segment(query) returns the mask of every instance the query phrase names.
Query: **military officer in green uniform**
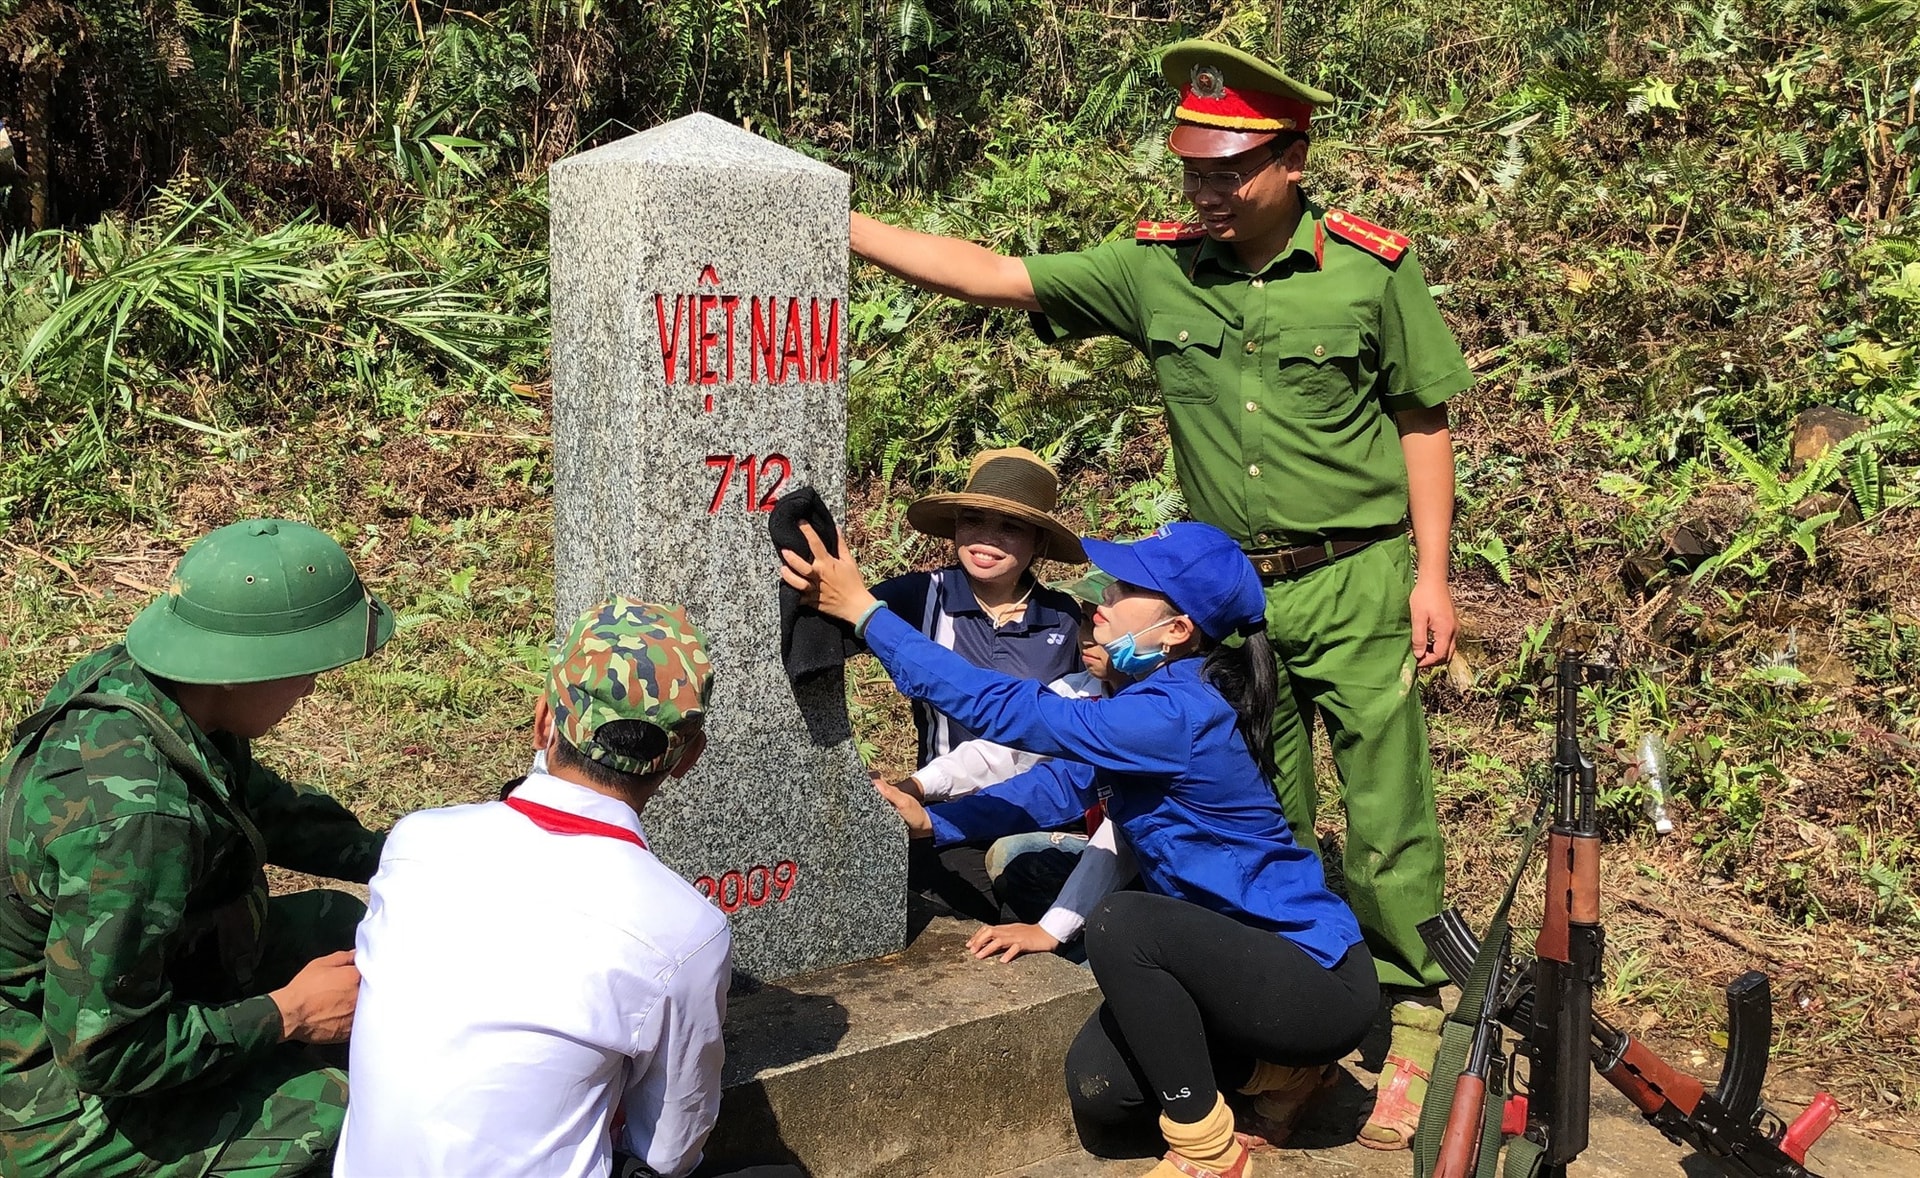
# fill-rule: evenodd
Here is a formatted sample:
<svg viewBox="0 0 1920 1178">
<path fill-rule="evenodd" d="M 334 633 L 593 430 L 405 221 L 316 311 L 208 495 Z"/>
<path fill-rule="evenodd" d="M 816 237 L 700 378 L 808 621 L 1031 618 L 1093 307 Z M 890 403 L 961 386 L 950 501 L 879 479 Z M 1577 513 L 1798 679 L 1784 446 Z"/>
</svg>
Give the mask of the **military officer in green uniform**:
<svg viewBox="0 0 1920 1178">
<path fill-rule="evenodd" d="M 254 759 L 250 743 L 272 729 L 312 688 L 316 675 L 373 654 L 393 633 L 393 614 L 365 588 L 338 543 L 304 523 L 264 520 L 226 526 L 199 540 L 181 559 L 164 594 L 138 614 L 124 639 L 74 665 L 17 732 L 0 774 L 0 1176 L 236 1175 L 259 1178 L 325 1172 L 345 1114 L 346 1078 L 313 1045 L 345 1042 L 359 985 L 350 950 L 364 905 L 343 891 L 316 890 L 269 898 L 264 864 L 364 883 L 375 869 L 383 840 L 327 795 L 289 783 Z"/>
<path fill-rule="evenodd" d="M 1344 211 L 1319 207 L 1302 190 L 1311 110 L 1332 100 L 1256 58 L 1221 44 L 1187 40 L 1165 50 L 1162 69 L 1181 96 L 1169 145 L 1184 163 L 1183 188 L 1198 217 L 1190 224 L 1142 223 L 1133 236 L 1072 253 L 1010 258 L 967 242 L 912 232 L 854 214 L 852 250 L 912 284 L 978 304 L 1028 310 L 1049 341 L 1114 333 L 1148 356 L 1164 399 L 1181 487 L 1193 516 L 1231 533 L 1248 551 L 1267 586 L 1270 634 L 1291 684 L 1276 720 L 1277 789 L 1289 820 L 1304 841 L 1314 828 L 1311 722 L 1322 719 L 1344 791 L 1346 887 L 1386 985 L 1397 988 L 1394 1040 L 1363 1143 L 1391 1150 L 1409 1143 L 1438 1037 L 1434 991 L 1444 979 L 1414 927 L 1441 908 L 1443 853 L 1434 810 L 1427 736 L 1414 674 L 1451 657 L 1456 621 L 1447 582 L 1454 474 L 1446 401 L 1471 385 L 1470 371 L 1435 306 L 1407 239 Z"/>
</svg>

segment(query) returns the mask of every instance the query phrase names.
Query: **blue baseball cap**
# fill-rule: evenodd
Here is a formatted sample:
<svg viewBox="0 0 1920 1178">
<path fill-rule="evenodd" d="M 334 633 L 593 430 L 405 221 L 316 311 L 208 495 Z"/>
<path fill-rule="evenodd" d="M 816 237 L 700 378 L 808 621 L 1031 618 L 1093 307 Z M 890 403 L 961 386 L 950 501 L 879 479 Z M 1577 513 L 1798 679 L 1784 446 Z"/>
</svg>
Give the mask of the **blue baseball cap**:
<svg viewBox="0 0 1920 1178">
<path fill-rule="evenodd" d="M 1082 540 L 1087 557 L 1097 568 L 1120 581 L 1163 594 L 1209 638 L 1215 641 L 1264 626 L 1265 596 L 1253 565 L 1235 542 L 1218 528 L 1199 522 L 1179 522 L 1163 526 L 1153 534 L 1134 543 L 1117 543 L 1088 537 Z"/>
</svg>

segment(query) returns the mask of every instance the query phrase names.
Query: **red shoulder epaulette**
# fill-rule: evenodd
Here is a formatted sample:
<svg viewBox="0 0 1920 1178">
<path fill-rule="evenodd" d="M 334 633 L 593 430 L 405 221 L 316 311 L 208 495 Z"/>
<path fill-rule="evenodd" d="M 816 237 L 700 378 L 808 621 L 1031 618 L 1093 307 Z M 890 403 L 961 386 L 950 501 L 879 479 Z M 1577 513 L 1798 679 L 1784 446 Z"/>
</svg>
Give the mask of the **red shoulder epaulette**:
<svg viewBox="0 0 1920 1178">
<path fill-rule="evenodd" d="M 1372 253 L 1388 262 L 1396 262 L 1411 244 L 1409 238 L 1342 210 L 1332 209 L 1325 214 L 1324 220 L 1328 230 L 1338 237 Z"/>
<path fill-rule="evenodd" d="M 1197 222 L 1148 221 L 1143 219 L 1136 225 L 1136 240 L 1142 242 L 1186 242 L 1206 236 L 1206 231 L 1203 225 Z"/>
</svg>

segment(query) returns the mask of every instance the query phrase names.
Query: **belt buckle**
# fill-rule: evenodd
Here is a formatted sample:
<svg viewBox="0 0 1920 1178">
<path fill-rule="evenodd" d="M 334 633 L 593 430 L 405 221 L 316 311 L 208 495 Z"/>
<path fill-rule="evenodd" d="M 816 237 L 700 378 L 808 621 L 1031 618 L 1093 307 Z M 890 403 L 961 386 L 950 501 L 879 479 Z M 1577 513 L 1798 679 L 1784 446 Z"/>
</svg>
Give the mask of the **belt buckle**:
<svg viewBox="0 0 1920 1178">
<path fill-rule="evenodd" d="M 1288 575 L 1294 571 L 1291 551 L 1279 550 L 1262 555 L 1255 560 L 1256 571 L 1263 577 L 1278 577 Z"/>
</svg>

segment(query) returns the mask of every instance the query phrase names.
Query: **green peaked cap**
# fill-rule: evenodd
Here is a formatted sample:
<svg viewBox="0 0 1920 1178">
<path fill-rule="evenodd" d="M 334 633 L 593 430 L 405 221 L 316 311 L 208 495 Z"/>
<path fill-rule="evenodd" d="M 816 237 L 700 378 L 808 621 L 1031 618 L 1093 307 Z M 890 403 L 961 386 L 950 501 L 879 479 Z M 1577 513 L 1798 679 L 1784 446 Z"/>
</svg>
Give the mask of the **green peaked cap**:
<svg viewBox="0 0 1920 1178">
<path fill-rule="evenodd" d="M 1271 63 L 1233 46 L 1203 39 L 1187 39 L 1165 47 L 1160 60 L 1162 73 L 1169 84 L 1184 91 L 1191 87 L 1196 70 L 1211 66 L 1219 71 L 1221 83 L 1227 92 L 1250 92 L 1271 94 L 1312 107 L 1328 106 L 1336 101 L 1334 94 L 1295 80 Z"/>
<path fill-rule="evenodd" d="M 1183 157 L 1227 157 L 1257 147 L 1283 131 L 1308 132 L 1313 108 L 1334 103 L 1333 95 L 1295 80 L 1270 63 L 1234 47 L 1209 40 L 1192 39 L 1178 42 L 1164 49 L 1160 60 L 1163 76 L 1180 94 L 1170 147 Z"/>
</svg>

